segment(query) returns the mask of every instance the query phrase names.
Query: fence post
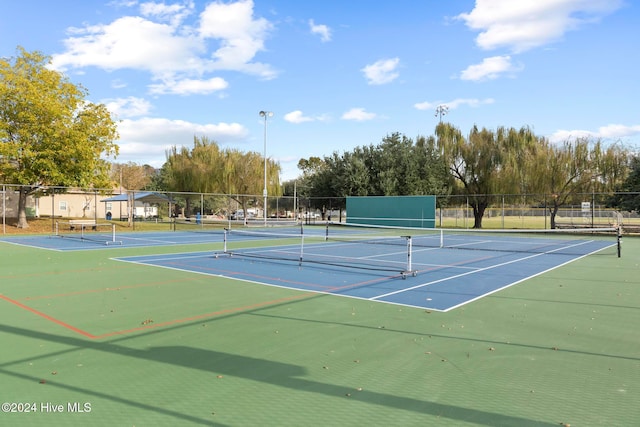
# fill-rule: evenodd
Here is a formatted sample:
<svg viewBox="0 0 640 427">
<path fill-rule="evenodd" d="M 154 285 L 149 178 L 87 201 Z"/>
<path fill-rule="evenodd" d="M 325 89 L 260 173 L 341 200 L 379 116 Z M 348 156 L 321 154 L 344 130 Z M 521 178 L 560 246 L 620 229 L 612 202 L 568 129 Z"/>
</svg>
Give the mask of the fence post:
<svg viewBox="0 0 640 427">
<path fill-rule="evenodd" d="M 6 234 L 6 187 L 3 183 L 2 192 L 2 218 L 3 230 L 3 234 Z"/>
</svg>

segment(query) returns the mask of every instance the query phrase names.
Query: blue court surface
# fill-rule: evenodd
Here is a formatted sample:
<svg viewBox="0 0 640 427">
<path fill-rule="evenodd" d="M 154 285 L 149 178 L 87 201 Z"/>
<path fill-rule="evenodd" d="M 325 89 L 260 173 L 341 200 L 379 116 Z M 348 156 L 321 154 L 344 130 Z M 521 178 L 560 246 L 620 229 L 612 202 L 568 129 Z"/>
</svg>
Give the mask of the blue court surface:
<svg viewBox="0 0 640 427">
<path fill-rule="evenodd" d="M 107 232 L 103 233 L 87 233 L 81 237 L 79 232 L 67 234 L 63 236 L 41 235 L 17 236 L 4 237 L 0 240 L 17 245 L 22 245 L 57 251 L 79 251 L 107 249 L 183 245 L 192 244 L 221 243 L 223 238 L 223 231 L 214 232 L 187 232 L 183 231 L 175 232 L 120 232 L 114 237 Z"/>
<path fill-rule="evenodd" d="M 108 233 L 97 233 L 81 236 L 76 233 L 64 237 L 52 236 L 23 236 L 2 238 L 6 242 L 50 250 L 69 251 L 126 248 L 198 244 L 211 245 L 203 251 L 193 252 L 193 248 L 171 254 L 118 257 L 114 256 L 116 260 L 229 278 L 268 285 L 369 300 L 439 311 L 448 311 L 585 256 L 598 253 L 615 258 L 616 241 L 608 237 L 586 235 L 574 236 L 553 236 L 506 233 L 500 235 L 451 232 L 446 237 L 438 230 L 410 237 L 398 235 L 371 237 L 365 231 L 351 230 L 348 235 L 330 235 L 323 227 L 291 228 L 279 230 L 209 230 L 205 232 L 182 231 L 121 233 L 114 237 Z"/>
<path fill-rule="evenodd" d="M 615 244 L 612 240 L 588 239 L 584 240 L 532 239 L 528 237 L 501 237 L 498 245 L 497 240 L 486 237 L 452 236 L 449 248 L 442 248 L 438 236 L 424 236 L 408 244 L 408 239 L 399 237 L 352 242 L 320 238 L 311 234 L 300 242 L 270 246 L 252 245 L 253 236 L 230 237 L 223 250 L 114 258 L 122 261 L 224 277 L 268 285 L 369 300 L 439 311 L 448 311 L 585 256 L 600 252 L 605 256 L 615 257 Z M 496 250 L 488 249 L 492 244 Z"/>
</svg>

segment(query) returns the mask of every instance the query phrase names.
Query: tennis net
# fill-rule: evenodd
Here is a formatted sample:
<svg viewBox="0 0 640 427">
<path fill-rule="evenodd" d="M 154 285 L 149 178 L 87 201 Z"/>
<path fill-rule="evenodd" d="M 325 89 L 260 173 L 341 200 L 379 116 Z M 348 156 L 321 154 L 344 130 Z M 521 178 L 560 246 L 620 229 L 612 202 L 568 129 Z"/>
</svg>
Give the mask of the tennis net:
<svg viewBox="0 0 640 427">
<path fill-rule="evenodd" d="M 172 224 L 172 231 L 199 232 L 221 234 L 224 229 L 285 229 L 298 226 L 299 222 L 292 220 L 287 220 L 267 221 L 266 225 L 261 221 L 247 221 L 222 219 L 216 220 L 199 220 L 187 219 L 181 220 L 175 219 Z"/>
<path fill-rule="evenodd" d="M 225 226 L 225 221 L 222 220 L 218 221 L 206 221 L 202 220 L 198 221 L 194 220 L 175 220 L 172 224 L 173 231 L 183 232 L 187 232 L 210 233 L 221 234 Z"/>
<path fill-rule="evenodd" d="M 216 258 L 223 256 L 292 263 L 303 265 L 321 265 L 378 272 L 403 278 L 416 275 L 414 256 L 428 257 L 424 250 L 454 249 L 459 250 L 477 250 L 512 253 L 556 254 L 579 257 L 596 253 L 621 253 L 620 236 L 618 228 L 598 228 L 562 230 L 480 230 L 458 229 L 432 229 L 336 224 L 328 224 L 324 226 L 300 226 L 275 231 L 266 229 L 225 229 L 223 235 L 223 250 L 214 254 Z"/>
<path fill-rule="evenodd" d="M 108 245 L 121 244 L 123 242 L 116 239 L 116 228 L 115 224 L 109 223 L 100 223 L 90 220 L 71 220 L 69 221 L 56 221 L 54 233 L 54 237 L 71 239 L 75 239 L 86 242 L 91 242 Z"/>
<path fill-rule="evenodd" d="M 580 256 L 602 251 L 608 249 L 621 257 L 621 233 L 618 227 L 559 229 L 500 229 L 496 230 L 482 229 L 448 229 L 392 227 L 339 223 L 328 223 L 326 231 L 326 238 L 330 241 L 367 241 L 369 235 L 378 235 L 382 233 L 406 235 L 411 236 L 412 247 L 494 251 L 498 252 L 553 253 Z"/>
<path fill-rule="evenodd" d="M 404 278 L 408 275 L 417 275 L 411 265 L 412 246 L 410 236 L 389 235 L 385 234 L 375 237 L 369 236 L 367 241 L 360 240 L 361 245 L 354 247 L 352 238 L 347 246 L 344 241 L 331 241 L 327 239 L 326 228 L 300 224 L 295 227 L 280 229 L 276 232 L 264 229 L 225 229 L 223 251 L 215 254 L 216 258 L 223 256 L 236 257 L 292 263 L 296 263 L 300 266 L 307 265 L 320 265 L 351 269 L 358 269 L 382 273 L 386 276 L 400 276 Z M 386 241 L 390 245 L 370 245 L 372 241 Z M 262 241 L 258 246 L 255 241 Z"/>
</svg>

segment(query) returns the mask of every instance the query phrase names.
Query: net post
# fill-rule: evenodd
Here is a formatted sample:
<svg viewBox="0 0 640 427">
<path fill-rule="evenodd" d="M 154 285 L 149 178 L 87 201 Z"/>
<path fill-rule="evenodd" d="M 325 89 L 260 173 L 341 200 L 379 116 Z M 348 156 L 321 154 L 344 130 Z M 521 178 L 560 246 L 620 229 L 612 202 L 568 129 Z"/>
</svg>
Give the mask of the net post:
<svg viewBox="0 0 640 427">
<path fill-rule="evenodd" d="M 223 234 L 223 253 L 227 254 L 227 232 L 228 232 L 226 228 L 225 227 Z"/>
<path fill-rule="evenodd" d="M 301 235 L 300 233 L 301 240 L 300 247 L 299 262 L 299 266 L 302 266 L 304 250 L 304 233 L 302 225 L 301 226 Z"/>
<path fill-rule="evenodd" d="M 621 244 L 622 234 L 622 230 L 620 226 L 616 227 L 616 231 L 617 251 L 617 255 L 619 259 L 621 256 Z"/>
<path fill-rule="evenodd" d="M 440 231 L 440 248 L 443 248 L 444 246 L 444 231 L 442 228 Z"/>
<path fill-rule="evenodd" d="M 59 228 L 59 222 L 57 221 L 55 221 L 54 231 L 54 235 L 57 237 L 60 237 Z"/>
<path fill-rule="evenodd" d="M 84 224 L 80 224 L 80 228 L 81 240 L 84 240 L 84 234 L 85 226 Z"/>
<path fill-rule="evenodd" d="M 116 233 L 115 224 L 111 224 L 111 232 L 112 240 L 111 240 L 114 244 L 116 241 Z"/>
<path fill-rule="evenodd" d="M 412 266 L 412 237 L 410 236 L 406 236 L 407 242 L 407 272 L 409 273 L 413 271 Z"/>
</svg>

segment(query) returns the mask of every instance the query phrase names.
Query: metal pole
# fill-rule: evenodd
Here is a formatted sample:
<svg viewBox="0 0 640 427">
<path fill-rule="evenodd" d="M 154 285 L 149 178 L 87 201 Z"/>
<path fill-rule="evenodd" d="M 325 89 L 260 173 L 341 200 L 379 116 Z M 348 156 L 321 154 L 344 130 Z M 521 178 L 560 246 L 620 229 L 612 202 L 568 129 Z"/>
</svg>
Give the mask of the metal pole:
<svg viewBox="0 0 640 427">
<path fill-rule="evenodd" d="M 592 192 L 591 211 L 591 228 L 594 228 L 594 224 L 595 206 L 595 190 L 596 189 L 592 188 Z"/>
<path fill-rule="evenodd" d="M 54 232 L 56 231 L 55 214 L 55 188 L 49 190 L 51 190 L 51 201 L 52 199 L 51 208 L 52 228 L 53 233 Z"/>
<path fill-rule="evenodd" d="M 3 186 L 3 234 L 7 233 L 6 232 L 6 213 L 7 205 L 6 207 L 7 193 L 7 188 L 4 184 Z"/>
<path fill-rule="evenodd" d="M 267 117 L 265 114 L 264 125 L 264 174 L 263 197 L 263 212 L 264 224 L 266 227 L 267 221 L 267 201 L 268 197 L 267 182 Z"/>
<path fill-rule="evenodd" d="M 501 219 L 502 227 L 504 230 L 505 226 L 505 198 L 503 194 L 502 199 L 502 214 Z"/>
<path fill-rule="evenodd" d="M 267 221 L 267 201 L 268 197 L 267 182 L 267 118 L 273 116 L 273 112 L 265 111 L 260 111 L 259 115 L 264 118 L 264 135 L 263 139 L 264 147 L 264 175 L 263 198 L 263 214 L 264 224 L 266 227 Z"/>
<path fill-rule="evenodd" d="M 436 111 L 435 116 L 438 117 L 439 117 L 439 121 L 441 124 L 442 120 L 442 117 L 448 113 L 449 108 L 447 105 L 443 104 L 436 106 Z"/>
</svg>

